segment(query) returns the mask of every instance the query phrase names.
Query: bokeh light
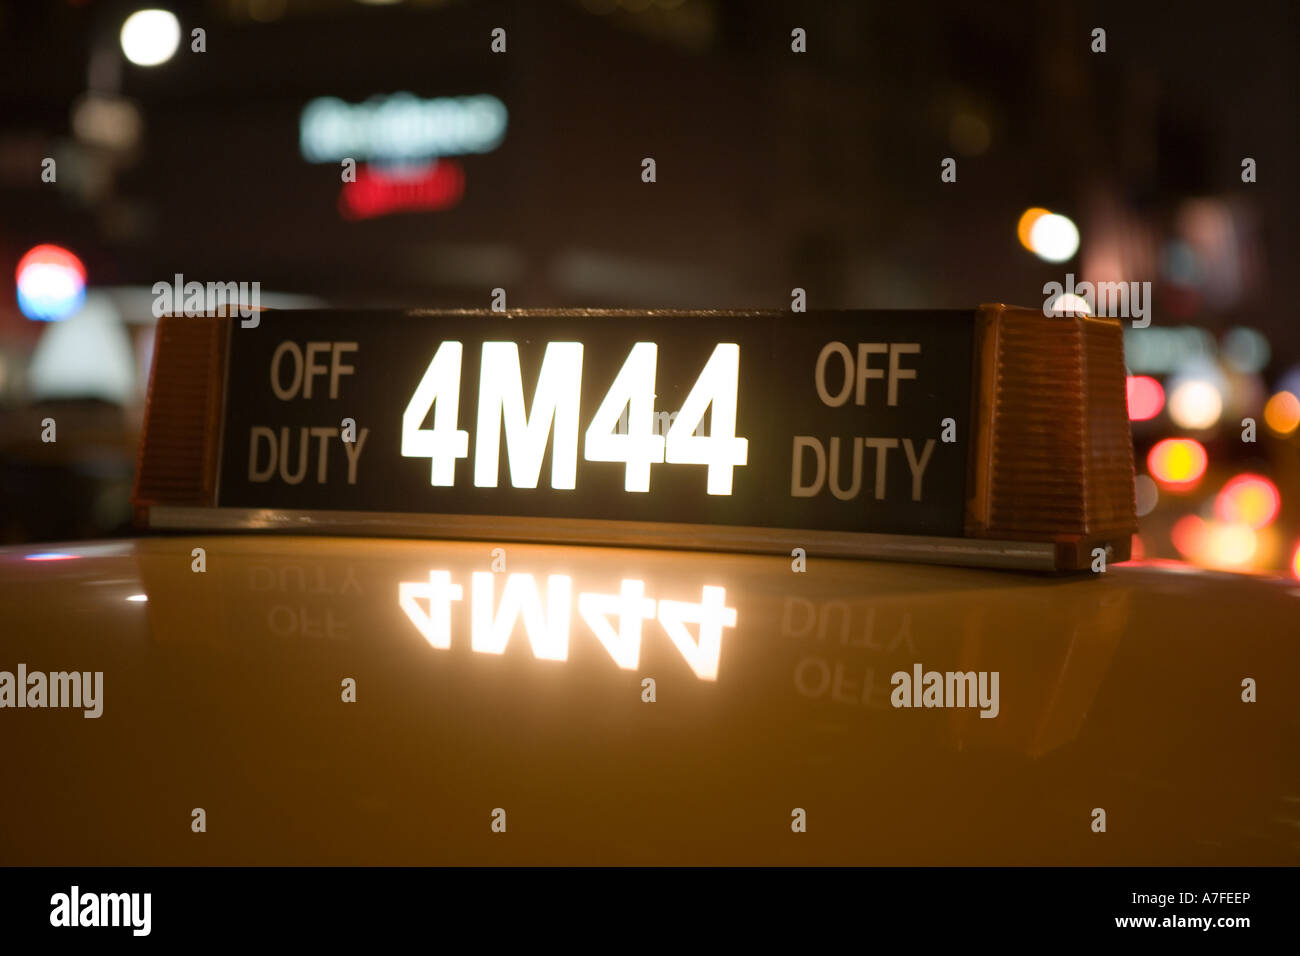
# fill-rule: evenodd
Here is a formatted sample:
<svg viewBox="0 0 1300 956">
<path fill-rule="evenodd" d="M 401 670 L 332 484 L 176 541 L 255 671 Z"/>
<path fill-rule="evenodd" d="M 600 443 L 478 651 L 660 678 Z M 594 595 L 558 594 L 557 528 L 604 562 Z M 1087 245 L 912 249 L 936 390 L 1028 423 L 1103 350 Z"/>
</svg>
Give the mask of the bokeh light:
<svg viewBox="0 0 1300 956">
<path fill-rule="evenodd" d="M 1270 346 L 1266 337 L 1254 329 L 1243 327 L 1234 327 L 1228 331 L 1223 340 L 1221 350 L 1225 361 L 1237 371 L 1248 373 L 1258 372 L 1268 364 L 1271 354 Z"/>
<path fill-rule="evenodd" d="M 1086 298 L 1073 293 L 1065 293 L 1056 297 L 1048 306 L 1049 312 L 1065 315 L 1091 315 L 1091 309 Z"/>
<path fill-rule="evenodd" d="M 1149 376 L 1128 376 L 1126 385 L 1128 414 L 1131 421 L 1147 421 L 1159 415 L 1165 405 L 1165 392 L 1158 380 Z"/>
<path fill-rule="evenodd" d="M 154 66 L 166 62 L 175 54 L 180 42 L 180 26 L 176 17 L 170 11 L 159 9 L 145 9 L 131 14 L 123 24 L 120 35 L 120 42 L 123 53 L 130 62 L 142 66 Z"/>
<path fill-rule="evenodd" d="M 1162 275 L 1172 283 L 1182 286 L 1194 286 L 1199 283 L 1201 271 L 1196 253 L 1191 244 L 1181 239 L 1175 239 L 1165 242 L 1160 251 L 1160 266 Z"/>
<path fill-rule="evenodd" d="M 1201 430 L 1214 426 L 1222 414 L 1223 400 L 1219 390 L 1213 382 L 1205 379 L 1189 378 L 1175 384 L 1169 395 L 1168 404 L 1170 418 L 1180 427 Z"/>
<path fill-rule="evenodd" d="M 1203 550 L 1197 560 L 1209 567 L 1227 569 L 1241 569 L 1249 566 L 1257 551 L 1257 540 L 1255 530 L 1244 524 L 1224 522 L 1210 522 L 1205 525 L 1205 534 L 1203 540 Z"/>
<path fill-rule="evenodd" d="M 81 308 L 85 295 L 85 270 L 80 260 L 68 250 L 52 244 L 43 244 L 33 248 L 20 259 L 15 272 L 18 304 L 21 312 L 30 319 L 41 321 L 56 321 L 67 317 Z"/>
<path fill-rule="evenodd" d="M 1276 391 L 1285 391 L 1300 397 L 1300 364 L 1289 368 L 1281 375 L 1277 382 Z"/>
<path fill-rule="evenodd" d="M 1186 560 L 1205 567 L 1226 570 L 1242 570 L 1250 567 L 1258 549 L 1256 531 L 1245 524 L 1217 521 L 1205 521 L 1196 515 L 1185 515 L 1173 524 L 1170 534 L 1173 545 Z"/>
<path fill-rule="evenodd" d="M 1175 438 L 1162 440 L 1152 447 L 1148 455 L 1148 468 L 1152 476 L 1167 490 L 1179 491 L 1192 489 L 1199 482 L 1206 469 L 1208 457 L 1203 444 L 1192 439 Z"/>
<path fill-rule="evenodd" d="M 949 127 L 949 140 L 956 149 L 965 155 L 978 156 L 986 152 L 991 142 L 991 133 L 987 122 L 979 115 L 969 112 L 959 112 L 952 117 Z"/>
<path fill-rule="evenodd" d="M 1190 560 L 1197 558 L 1203 551 L 1206 534 L 1205 522 L 1199 517 L 1195 515 L 1185 515 L 1177 520 L 1173 525 L 1170 532 L 1170 539 L 1176 550 L 1184 557 Z"/>
<path fill-rule="evenodd" d="M 1229 368 L 1223 377 L 1220 392 L 1223 398 L 1223 418 L 1239 422 L 1244 417 L 1258 415 L 1268 396 L 1268 392 L 1262 378 L 1256 373 L 1245 373 Z"/>
<path fill-rule="evenodd" d="M 1153 479 L 1146 475 L 1138 475 L 1135 480 L 1136 514 L 1140 517 L 1145 516 L 1153 511 L 1159 501 L 1159 492 L 1158 487 Z"/>
<path fill-rule="evenodd" d="M 1300 425 L 1300 398 L 1288 391 L 1281 391 L 1271 396 L 1265 405 L 1264 412 L 1265 423 L 1270 430 L 1282 437 L 1290 436 Z"/>
<path fill-rule="evenodd" d="M 1050 210 L 1040 207 L 1031 207 L 1023 212 L 1017 224 L 1017 236 L 1023 247 L 1027 250 L 1033 252 L 1034 250 L 1030 240 L 1031 230 L 1038 219 L 1049 214 Z"/>
<path fill-rule="evenodd" d="M 1073 221 L 1066 216 L 1054 213 L 1048 213 L 1037 218 L 1029 230 L 1029 248 L 1042 259 L 1051 262 L 1065 262 L 1075 255 L 1079 247 L 1080 238 L 1078 230 Z"/>
<path fill-rule="evenodd" d="M 1255 474 L 1240 474 L 1228 481 L 1218 495 L 1215 502 L 1215 514 L 1221 521 L 1246 525 L 1257 530 L 1269 525 L 1277 516 L 1281 501 L 1280 494 L 1275 484 L 1266 477 Z"/>
</svg>

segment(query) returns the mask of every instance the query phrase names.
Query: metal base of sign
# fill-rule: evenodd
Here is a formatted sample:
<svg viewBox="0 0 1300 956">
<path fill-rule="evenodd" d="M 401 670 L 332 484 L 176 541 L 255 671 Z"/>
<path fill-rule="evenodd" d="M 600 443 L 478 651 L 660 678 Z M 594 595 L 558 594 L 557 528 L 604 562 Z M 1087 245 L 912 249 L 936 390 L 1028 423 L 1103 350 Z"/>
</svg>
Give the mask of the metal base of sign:
<svg viewBox="0 0 1300 956">
<path fill-rule="evenodd" d="M 789 554 L 795 548 L 803 548 L 810 557 L 862 558 L 959 566 L 1046 571 L 1057 571 L 1056 546 L 1051 542 L 1022 542 L 979 539 L 707 525 L 527 517 L 172 506 L 156 505 L 148 508 L 147 526 L 161 530 L 256 531 L 302 534 L 331 534 L 466 539 Z"/>
</svg>

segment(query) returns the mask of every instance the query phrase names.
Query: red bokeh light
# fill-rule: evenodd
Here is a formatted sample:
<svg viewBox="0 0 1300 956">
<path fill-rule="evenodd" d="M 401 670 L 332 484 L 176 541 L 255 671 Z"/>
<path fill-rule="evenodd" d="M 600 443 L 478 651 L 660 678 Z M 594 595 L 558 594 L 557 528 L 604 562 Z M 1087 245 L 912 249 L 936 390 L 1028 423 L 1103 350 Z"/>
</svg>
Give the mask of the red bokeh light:
<svg viewBox="0 0 1300 956">
<path fill-rule="evenodd" d="M 1163 409 L 1165 402 L 1165 393 L 1161 384 L 1154 378 L 1147 376 L 1128 376 L 1126 381 L 1128 414 L 1131 421 L 1145 421 L 1156 417 Z"/>
</svg>

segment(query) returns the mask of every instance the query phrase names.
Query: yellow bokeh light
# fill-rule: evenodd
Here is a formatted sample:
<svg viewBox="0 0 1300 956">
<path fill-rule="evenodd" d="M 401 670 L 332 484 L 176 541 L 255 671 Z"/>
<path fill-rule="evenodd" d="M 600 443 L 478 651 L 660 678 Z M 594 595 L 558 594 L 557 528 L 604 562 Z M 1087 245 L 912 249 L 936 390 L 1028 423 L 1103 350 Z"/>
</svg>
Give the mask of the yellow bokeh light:
<svg viewBox="0 0 1300 956">
<path fill-rule="evenodd" d="M 1300 427 L 1300 398 L 1288 391 L 1281 391 L 1270 397 L 1264 408 L 1264 417 L 1267 427 L 1276 434 L 1286 437 Z"/>
<path fill-rule="evenodd" d="M 1201 562 L 1207 566 L 1219 568 L 1239 568 L 1249 565 L 1257 550 L 1257 541 L 1255 531 L 1247 525 L 1235 523 L 1212 522 L 1207 523 Z"/>
<path fill-rule="evenodd" d="M 1215 505 L 1216 515 L 1223 521 L 1244 524 L 1257 530 L 1266 526 L 1277 516 L 1281 501 L 1280 494 L 1275 484 L 1262 475 L 1242 474 L 1231 479 L 1218 494 Z"/>
<path fill-rule="evenodd" d="M 1033 252 L 1033 247 L 1030 241 L 1030 233 L 1035 223 L 1043 216 L 1051 214 L 1049 210 L 1039 207 L 1031 207 L 1022 214 L 1017 225 L 1017 237 L 1026 250 Z"/>
<path fill-rule="evenodd" d="M 1151 474 L 1156 480 L 1167 487 L 1179 490 L 1189 488 L 1201 479 L 1207 465 L 1207 455 L 1203 446 L 1193 439 L 1166 439 L 1154 445 L 1148 456 L 1148 467 Z"/>
</svg>

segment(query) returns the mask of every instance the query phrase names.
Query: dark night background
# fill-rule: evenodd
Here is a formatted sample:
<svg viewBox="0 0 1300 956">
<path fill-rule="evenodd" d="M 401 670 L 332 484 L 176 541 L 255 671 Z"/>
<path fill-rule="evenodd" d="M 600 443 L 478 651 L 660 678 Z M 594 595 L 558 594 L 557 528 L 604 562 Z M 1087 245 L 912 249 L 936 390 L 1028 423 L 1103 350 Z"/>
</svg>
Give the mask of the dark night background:
<svg viewBox="0 0 1300 956">
<path fill-rule="evenodd" d="M 1130 339 L 1130 369 L 1172 386 L 1180 374 L 1209 374 L 1224 399 L 1218 421 L 1192 430 L 1163 413 L 1134 427 L 1140 475 L 1155 440 L 1189 435 L 1208 449 L 1210 469 L 1192 492 L 1165 489 L 1144 515 L 1142 553 L 1223 565 L 1214 555 L 1174 547 L 1170 530 L 1181 517 L 1214 523 L 1216 492 L 1237 473 L 1267 474 L 1281 492 L 1281 511 L 1241 570 L 1288 569 L 1300 534 L 1300 430 L 1264 427 L 1264 401 L 1300 384 L 1300 338 L 1293 293 L 1297 245 L 1297 8 L 1292 3 L 790 3 L 732 0 L 557 0 L 550 2 L 270 0 L 164 3 L 181 20 L 182 46 L 168 62 L 148 68 L 126 62 L 117 38 L 124 19 L 143 4 L 88 0 L 9 0 L 0 6 L 0 542 L 127 533 L 130 484 L 152 328 L 149 286 L 182 272 L 188 280 L 261 282 L 264 305 L 480 307 L 502 286 L 512 306 L 789 308 L 792 287 L 806 288 L 809 308 L 967 308 L 990 300 L 1040 306 L 1045 282 L 1077 278 L 1152 282 L 1151 343 L 1172 328 L 1206 329 L 1211 355 L 1174 353 L 1137 368 Z M 447 207 L 350 220 L 339 213 L 339 164 L 309 164 L 300 155 L 298 117 L 308 100 L 331 95 L 352 103 L 405 90 L 422 97 L 494 94 L 510 111 L 504 139 L 494 151 L 450 159 L 464 174 L 463 196 Z M 134 363 L 129 389 L 90 372 L 55 375 L 64 351 L 38 362 L 40 339 L 61 323 L 32 322 L 17 307 L 14 269 L 26 250 L 52 242 L 81 257 L 90 294 L 126 337 Z M 1038 258 L 1017 239 L 1017 221 L 1029 206 L 1065 214 L 1079 226 L 1079 253 L 1058 264 Z M 1256 329 L 1269 354 L 1237 368 L 1222 345 L 1233 328 Z M 39 421 L 52 413 L 60 422 L 57 444 L 41 444 Z M 1260 442 L 1242 444 L 1239 420 L 1260 419 Z M 58 182 L 41 182 L 42 158 L 57 159 Z M 206 29 L 206 53 L 190 52 L 191 28 Z M 507 53 L 490 52 L 494 27 L 507 30 Z M 641 158 L 656 159 L 657 182 L 641 182 Z M 940 181 L 943 158 L 957 159 L 957 182 Z M 1242 158 L 1257 160 L 1258 182 L 1242 182 Z M 791 52 L 793 28 L 807 30 L 807 53 Z M 1106 53 L 1090 52 L 1093 28 L 1106 29 Z"/>
</svg>

